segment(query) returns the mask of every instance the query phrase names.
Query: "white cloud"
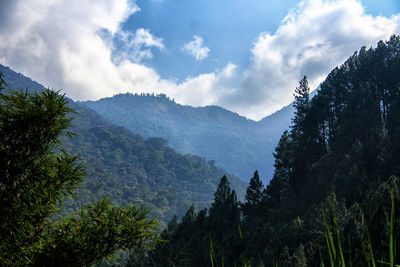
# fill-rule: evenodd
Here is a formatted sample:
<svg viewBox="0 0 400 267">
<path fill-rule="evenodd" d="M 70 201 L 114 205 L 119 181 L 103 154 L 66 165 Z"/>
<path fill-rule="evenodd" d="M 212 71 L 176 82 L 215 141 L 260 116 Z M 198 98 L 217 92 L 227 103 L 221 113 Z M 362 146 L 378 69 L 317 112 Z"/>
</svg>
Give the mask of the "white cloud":
<svg viewBox="0 0 400 267">
<path fill-rule="evenodd" d="M 201 36 L 195 35 L 193 40 L 189 42 L 184 44 L 182 48 L 182 51 L 186 52 L 188 54 L 192 55 L 198 61 L 200 61 L 206 58 L 208 55 L 210 51 L 211 50 L 207 47 L 203 46 L 203 40 Z"/>
<path fill-rule="evenodd" d="M 217 104 L 255 119 L 259 119 L 291 101 L 294 88 L 304 74 L 308 76 L 312 87 L 316 87 L 321 82 L 331 69 L 340 64 L 363 45 L 374 46 L 380 39 L 387 39 L 391 34 L 400 32 L 400 15 L 389 18 L 367 15 L 359 2 L 355 0 L 321 1 L 315 0 L 305 1 L 289 13 L 274 33 L 261 33 L 254 43 L 251 62 L 243 73 L 239 73 L 236 65 L 229 63 L 222 69 L 188 78 L 181 83 L 163 79 L 153 69 L 142 64 L 141 60 L 152 57 L 152 49 L 166 50 L 160 37 L 154 37 L 147 29 L 138 29 L 134 34 L 121 31 L 120 25 L 133 13 L 139 10 L 134 1 L 122 0 L 81 0 L 78 5 L 66 0 L 56 0 L 14 1 L 6 0 L 0 3 L 0 62 L 46 85 L 57 89 L 62 88 L 71 98 L 81 100 L 96 99 L 122 92 L 146 92 L 165 93 L 180 103 L 197 106 Z M 207 56 L 210 51 L 203 46 L 201 37 L 195 35 L 193 46 L 205 51 L 191 54 L 199 60 Z M 119 54 L 115 54 L 112 40 L 119 38 L 124 47 Z M 1 16 L 3 7 L 7 7 L 7 15 Z"/>
<path fill-rule="evenodd" d="M 155 37 L 150 33 L 148 29 L 139 28 L 134 35 L 131 32 L 123 31 L 118 32 L 115 37 L 122 42 L 121 46 L 114 50 L 116 54 L 114 58 L 116 62 L 120 62 L 122 60 L 129 60 L 133 62 L 139 63 L 144 59 L 152 59 L 153 55 L 150 49 L 151 47 L 155 47 L 161 50 L 165 49 L 162 38 Z"/>
<path fill-rule="evenodd" d="M 112 36 L 120 30 L 120 26 L 130 15 L 139 10 L 135 3 L 127 0 L 82 0 L 78 2 L 51 0 L 23 1 L 15 1 L 8 11 L 11 15 L 7 19 L 0 18 L 0 62 L 9 66 L 41 82 L 47 86 L 55 88 L 63 88 L 71 98 L 82 99 L 96 98 L 115 93 L 120 86 L 124 84 L 123 79 L 119 74 L 119 66 L 114 65 L 111 61 L 111 49 L 97 33 L 105 28 Z M 143 75 L 152 76 L 153 72 L 138 65 L 132 64 L 132 70 Z"/>
<path fill-rule="evenodd" d="M 253 57 L 250 65 L 245 72 L 239 88 L 227 101 L 227 106 L 235 107 L 238 112 L 255 118 L 259 118 L 274 111 L 293 100 L 293 92 L 303 75 L 307 75 L 312 89 L 316 88 L 319 84 L 334 67 L 340 64 L 362 46 L 375 46 L 378 41 L 388 39 L 392 34 L 400 33 L 400 15 L 389 18 L 380 16 L 374 17 L 365 13 L 361 3 L 355 0 L 324 1 L 320 0 L 303 1 L 298 7 L 290 11 L 275 33 L 262 33 L 254 43 L 252 51 Z"/>
</svg>

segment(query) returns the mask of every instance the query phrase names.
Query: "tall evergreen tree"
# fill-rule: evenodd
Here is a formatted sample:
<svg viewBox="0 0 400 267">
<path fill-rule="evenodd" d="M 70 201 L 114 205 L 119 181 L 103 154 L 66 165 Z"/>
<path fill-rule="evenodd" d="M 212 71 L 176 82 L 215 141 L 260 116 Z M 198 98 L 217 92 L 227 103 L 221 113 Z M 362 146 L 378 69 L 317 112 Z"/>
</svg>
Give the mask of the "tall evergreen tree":
<svg viewBox="0 0 400 267">
<path fill-rule="evenodd" d="M 307 117 L 310 107 L 310 102 L 308 81 L 306 76 L 299 82 L 299 86 L 295 88 L 293 107 L 294 105 L 295 110 L 290 133 L 292 140 L 294 152 L 293 163 L 293 174 L 290 180 L 291 189 L 298 192 L 300 183 L 304 182 L 307 176 L 308 166 L 310 161 L 310 157 L 313 152 L 312 146 L 307 134 L 311 131 L 310 125 L 307 125 Z"/>
<path fill-rule="evenodd" d="M 259 204 L 262 200 L 263 194 L 262 195 L 263 190 L 263 186 L 262 181 L 261 182 L 257 169 L 250 181 L 249 185 L 246 191 L 245 199 L 247 203 L 251 205 L 255 205 Z"/>
<path fill-rule="evenodd" d="M 246 191 L 245 199 L 245 203 L 242 206 L 242 210 L 245 217 L 261 217 L 262 208 L 262 203 L 264 199 L 264 189 L 263 184 L 260 178 L 257 170 L 256 170 L 253 176 L 250 180 L 249 185 Z"/>
<path fill-rule="evenodd" d="M 294 136 L 298 136 L 302 134 L 303 132 L 304 123 L 306 115 L 310 105 L 310 99 L 309 92 L 310 94 L 310 89 L 308 85 L 308 81 L 306 76 L 304 76 L 302 80 L 299 82 L 299 86 L 295 89 L 294 95 L 295 101 L 294 99 L 293 105 L 295 109 L 294 116 L 292 120 L 292 133 Z"/>
<path fill-rule="evenodd" d="M 210 214 L 220 206 L 227 202 L 231 194 L 231 191 L 230 184 L 225 174 L 221 179 L 219 184 L 217 188 L 217 190 L 214 194 L 214 201 L 210 210 Z"/>
<path fill-rule="evenodd" d="M 276 259 L 278 266 L 320 266 L 322 258 L 329 259 L 326 246 L 327 240 L 324 230 L 325 225 L 321 213 L 325 211 L 328 226 L 335 224 L 333 235 L 337 235 L 340 241 L 345 259 L 352 258 L 352 266 L 367 266 L 366 262 L 371 258 L 363 245 L 372 242 L 375 258 L 383 262 L 389 262 L 389 237 L 391 206 L 389 195 L 393 192 L 394 204 L 400 200 L 400 183 L 398 178 L 400 174 L 400 100 L 400 36 L 395 36 L 386 42 L 379 42 L 377 49 L 362 49 L 347 60 L 341 67 L 335 68 L 321 85 L 321 89 L 313 99 L 309 100 L 309 91 L 306 78 L 301 81 L 295 93 L 295 114 L 291 131 L 283 134 L 275 151 L 275 172 L 272 180 L 265 190 L 265 200 L 252 206 L 262 208 L 262 212 L 248 213 L 245 206 L 255 202 L 253 196 L 258 194 L 256 176 L 250 184 L 246 196 L 246 203 L 241 206 L 244 214 L 240 223 L 247 243 L 250 266 L 272 266 Z M 221 251 L 217 259 L 223 256 L 232 259 L 239 243 L 234 240 L 234 224 L 229 224 L 232 213 L 227 212 L 231 202 L 227 181 L 223 179 L 215 195 L 215 201 L 210 212 L 208 230 L 213 239 L 216 251 Z M 400 225 L 394 224 L 394 240 L 400 240 Z M 395 254 L 400 255 L 400 246 L 394 244 Z M 399 206 L 394 206 L 396 217 L 400 213 Z M 397 264 L 398 260 L 395 256 L 391 261 Z M 368 224 L 369 234 L 365 231 Z"/>
<path fill-rule="evenodd" d="M 275 161 L 274 165 L 275 171 L 273 178 L 268 185 L 265 190 L 266 204 L 270 209 L 274 209 L 278 208 L 283 198 L 285 193 L 288 189 L 289 181 L 292 176 L 293 172 L 293 146 L 291 137 L 288 131 L 285 131 L 281 137 L 277 146 L 274 153 Z"/>
</svg>

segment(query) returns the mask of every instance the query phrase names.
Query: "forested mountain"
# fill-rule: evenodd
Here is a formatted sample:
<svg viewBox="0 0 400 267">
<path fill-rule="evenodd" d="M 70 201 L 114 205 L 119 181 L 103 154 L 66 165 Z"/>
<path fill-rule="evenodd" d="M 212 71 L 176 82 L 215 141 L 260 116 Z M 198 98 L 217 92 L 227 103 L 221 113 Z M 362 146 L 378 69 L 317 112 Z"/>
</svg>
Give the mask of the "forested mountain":
<svg viewBox="0 0 400 267">
<path fill-rule="evenodd" d="M 175 217 L 161 236 L 171 241 L 159 247 L 150 257 L 156 266 L 211 266 L 210 253 L 218 267 L 224 262 L 226 266 L 241 265 L 248 260 L 251 266 L 303 266 L 321 266 L 321 259 L 329 264 L 326 230 L 322 213 L 329 214 L 329 205 L 332 210 L 331 217 L 327 216 L 327 224 L 332 225 L 336 219 L 336 228 L 332 230 L 335 237 L 339 237 L 344 260 L 351 266 L 371 266 L 371 261 L 399 263 L 400 245 L 390 245 L 389 238 L 391 206 L 390 196 L 393 191 L 395 202 L 394 212 L 399 218 L 400 180 L 400 36 L 392 36 L 389 41 L 379 43 L 375 49 L 363 47 L 346 61 L 342 66 L 335 68 L 321 85 L 316 96 L 310 100 L 307 78 L 302 79 L 295 90 L 294 113 L 290 130 L 283 133 L 275 150 L 275 172 L 270 184 L 264 187 L 256 172 L 251 180 L 243 203 L 237 202 L 226 180 L 222 179 L 218 188 L 211 208 L 197 213 L 190 208 L 179 224 Z M 397 221 L 392 224 L 396 242 L 400 239 L 400 226 Z M 341 255 L 330 255 L 340 262 Z M 389 247 L 396 251 L 389 255 Z M 339 242 L 330 244 L 338 248 Z M 342 262 L 333 266 L 345 266 Z"/>
<path fill-rule="evenodd" d="M 74 115 L 72 132 L 78 134 L 71 139 L 65 137 L 64 144 L 64 149 L 80 155 L 85 165 L 87 174 L 76 199 L 67 199 L 65 208 L 74 208 L 80 204 L 107 196 L 112 200 L 120 204 L 139 203 L 143 204 L 151 209 L 151 215 L 158 216 L 163 221 L 171 219 L 174 214 L 181 216 L 192 204 L 199 208 L 208 206 L 217 187 L 219 179 L 227 173 L 202 157 L 196 156 L 179 154 L 167 146 L 165 141 L 160 138 L 153 138 L 145 139 L 121 127 L 112 125 L 104 121 L 100 116 L 77 103 L 71 101 L 70 105 L 78 114 Z M 0 69 L 10 89 L 29 88 L 29 92 L 45 90 L 43 86 L 8 68 L 0 65 Z M 243 196 L 245 184 L 233 176 L 229 176 L 229 180 L 233 183 L 238 195 Z"/>
<path fill-rule="evenodd" d="M 87 107 L 95 111 L 109 122 L 126 128 L 145 137 L 161 137 L 167 140 L 169 145 L 180 152 L 200 155 L 210 160 L 215 160 L 215 164 L 238 176 L 247 182 L 255 169 L 259 170 L 261 175 L 268 181 L 272 178 L 273 170 L 273 158 L 272 154 L 282 132 L 287 129 L 290 123 L 290 118 L 293 113 L 293 108 L 289 106 L 258 122 L 246 118 L 217 106 L 195 107 L 181 105 L 164 95 L 143 94 L 139 95 L 126 93 L 95 101 L 79 102 Z"/>
</svg>

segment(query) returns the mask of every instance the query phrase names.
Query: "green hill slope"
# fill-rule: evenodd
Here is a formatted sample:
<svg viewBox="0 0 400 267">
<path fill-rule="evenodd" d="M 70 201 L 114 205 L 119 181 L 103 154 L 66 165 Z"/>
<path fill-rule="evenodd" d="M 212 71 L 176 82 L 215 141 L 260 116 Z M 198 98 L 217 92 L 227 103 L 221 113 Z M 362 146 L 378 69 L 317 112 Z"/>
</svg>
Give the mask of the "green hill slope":
<svg viewBox="0 0 400 267">
<path fill-rule="evenodd" d="M 216 197 L 211 209 L 197 213 L 189 210 L 181 222 L 172 221 L 162 235 L 172 242 L 159 247 L 152 256 L 156 261 L 156 266 L 170 266 L 184 264 L 191 266 L 211 266 L 207 249 L 212 237 L 216 264 L 235 262 L 239 264 L 248 259 L 250 266 L 322 266 L 321 257 L 329 265 L 326 230 L 322 213 L 329 215 L 329 206 L 335 216 L 327 216 L 327 224 L 332 225 L 335 218 L 337 228 L 332 232 L 340 243 L 347 266 L 376 266 L 367 261 L 373 257 L 380 262 L 378 266 L 390 266 L 389 239 L 391 205 L 390 196 L 393 191 L 395 206 L 396 222 L 393 226 L 395 255 L 400 255 L 400 228 L 398 223 L 400 192 L 400 36 L 392 36 L 388 42 L 381 41 L 375 49 L 362 48 L 347 60 L 343 65 L 332 70 L 321 86 L 316 96 L 311 99 L 306 79 L 302 80 L 295 94 L 293 123 L 290 130 L 282 135 L 275 152 L 275 174 L 269 185 L 264 188 L 256 176 L 250 182 L 246 195 L 246 202 L 241 204 L 227 198 Z M 215 222 L 224 222 L 226 226 L 223 231 L 217 230 Z M 392 256 L 392 267 L 400 262 L 398 257 Z M 230 211 L 217 209 L 220 205 L 232 207 Z M 242 228 L 243 241 L 237 229 Z M 237 209 L 241 210 L 243 216 L 239 218 Z M 338 252 L 339 242 L 333 244 Z M 237 218 L 234 223 L 226 218 Z M 342 263 L 333 266 L 346 266 Z M 369 252 L 369 243 L 373 246 Z"/>
<path fill-rule="evenodd" d="M 176 214 L 182 216 L 185 210 L 193 204 L 199 208 L 209 205 L 219 180 L 226 172 L 198 156 L 180 154 L 165 145 L 165 140 L 158 138 L 145 139 L 121 127 L 115 126 L 108 123 L 98 115 L 79 104 L 71 101 L 70 105 L 77 113 L 73 122 L 72 132 L 78 134 L 71 139 L 65 139 L 64 149 L 80 155 L 86 166 L 87 175 L 77 197 L 66 201 L 66 208 L 73 208 L 80 204 L 106 196 L 119 203 L 124 204 L 132 202 L 141 203 L 150 208 L 152 216 L 159 216 L 164 222 Z M 20 74 L 14 72 L 10 69 L 0 65 L 0 72 L 4 73 L 4 77 L 11 89 L 24 88 L 29 88 L 29 91 L 38 90 L 44 90 L 43 86 Z M 245 184 L 233 175 L 229 177 L 239 196 L 243 196 Z"/>
<path fill-rule="evenodd" d="M 109 98 L 105 98 L 97 101 L 79 102 L 98 113 L 109 122 L 126 128 L 145 137 L 157 136 L 166 139 L 169 145 L 180 152 L 200 155 L 208 159 L 215 160 L 215 164 L 238 176 L 247 182 L 254 170 L 258 169 L 263 177 L 268 181 L 272 178 L 273 168 L 273 158 L 272 153 L 281 133 L 288 128 L 292 109 L 290 107 L 280 111 L 269 119 L 258 122 L 251 120 L 217 106 L 209 106 L 196 108 L 178 104 L 171 99 L 164 95 L 158 95 L 144 94 L 140 95 L 126 94 L 120 94 Z"/>
</svg>

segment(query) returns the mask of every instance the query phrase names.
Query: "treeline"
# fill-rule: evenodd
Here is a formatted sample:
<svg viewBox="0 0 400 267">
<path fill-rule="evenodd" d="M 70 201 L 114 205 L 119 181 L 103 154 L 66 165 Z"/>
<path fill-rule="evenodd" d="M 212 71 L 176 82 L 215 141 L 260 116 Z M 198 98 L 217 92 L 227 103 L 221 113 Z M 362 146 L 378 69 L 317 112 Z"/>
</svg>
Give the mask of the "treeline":
<svg viewBox="0 0 400 267">
<path fill-rule="evenodd" d="M 62 149 L 78 156 L 84 165 L 86 174 L 82 184 L 77 190 L 75 195 L 63 200 L 64 210 L 72 210 L 84 204 L 107 197 L 116 203 L 127 205 L 134 203 L 148 207 L 151 211 L 151 216 L 159 218 L 164 226 L 175 214 L 181 217 L 192 204 L 197 208 L 201 209 L 209 205 L 212 200 L 212 195 L 218 185 L 220 178 L 227 172 L 215 166 L 212 162 L 198 156 L 179 154 L 168 146 L 165 140 L 158 138 L 152 138 L 146 139 L 123 128 L 108 123 L 100 116 L 77 102 L 65 98 L 68 104 L 76 113 L 67 114 L 73 118 L 70 131 L 74 133 L 72 138 L 64 137 Z M 7 85 L 2 91 L 5 96 L 9 91 L 24 89 L 30 94 L 46 91 L 43 86 L 20 74 L 0 64 L 0 70 Z M 236 177 L 228 175 L 233 187 L 241 198 L 244 198 L 246 184 Z M 165 95 L 158 95 L 156 99 L 169 101 Z M 151 100 L 156 97 L 151 94 L 142 94 Z"/>
<path fill-rule="evenodd" d="M 189 207 L 194 204 L 197 208 L 201 209 L 209 205 L 212 200 L 212 195 L 218 184 L 220 177 L 227 173 L 199 156 L 179 154 L 166 145 L 166 141 L 160 138 L 150 138 L 146 140 L 140 136 L 133 134 L 124 128 L 106 124 L 89 127 L 83 127 L 86 114 L 81 113 L 72 129 L 77 135 L 65 140 L 63 148 L 80 156 L 84 162 L 87 175 L 77 193 L 78 197 L 70 198 L 64 202 L 64 208 L 73 209 L 83 203 L 87 203 L 107 196 L 117 203 L 127 205 L 131 203 L 141 204 L 149 208 L 153 217 L 157 217 L 166 224 L 175 214 L 182 216 Z M 233 176 L 229 176 L 242 198 L 244 194 L 245 183 Z"/>
<path fill-rule="evenodd" d="M 179 223 L 175 217 L 161 235 L 170 242 L 160 246 L 144 260 L 156 266 L 213 266 L 209 255 L 214 253 L 215 266 L 241 266 L 247 261 L 252 266 L 308 266 L 320 266 L 321 259 L 328 263 L 329 258 L 322 215 L 331 206 L 336 216 L 345 258 L 351 258 L 353 266 L 367 266 L 366 259 L 372 256 L 370 252 L 362 250 L 368 247 L 367 227 L 373 247 L 375 259 L 389 262 L 390 191 L 394 192 L 396 201 L 400 200 L 399 180 L 400 174 L 400 36 L 392 36 L 387 42 L 380 41 L 375 49 L 362 47 L 341 66 L 334 69 L 322 84 L 316 96 L 310 100 L 307 78 L 303 78 L 295 91 L 295 112 L 290 130 L 283 133 L 275 150 L 275 173 L 269 185 L 264 188 L 256 172 L 250 182 L 244 203 L 238 202 L 226 179 L 222 179 L 218 188 L 211 209 L 196 212 L 191 207 Z M 399 224 L 395 223 L 396 241 L 400 238 Z M 396 246 L 396 255 L 400 255 L 400 246 Z M 397 206 L 396 215 L 400 214 Z"/>
<path fill-rule="evenodd" d="M 141 94 L 141 95 L 126 93 L 95 101 L 79 102 L 83 105 L 96 112 L 110 123 L 123 127 L 145 138 L 154 137 L 160 137 L 168 141 L 168 145 L 180 153 L 198 155 L 215 161 L 215 165 L 248 182 L 249 178 L 256 168 L 265 175 L 272 177 L 273 169 L 273 159 L 272 155 L 275 146 L 283 130 L 288 128 L 288 119 L 279 122 L 273 119 L 266 122 L 255 122 L 218 106 L 194 107 L 181 105 L 173 101 L 164 95 Z"/>
</svg>

